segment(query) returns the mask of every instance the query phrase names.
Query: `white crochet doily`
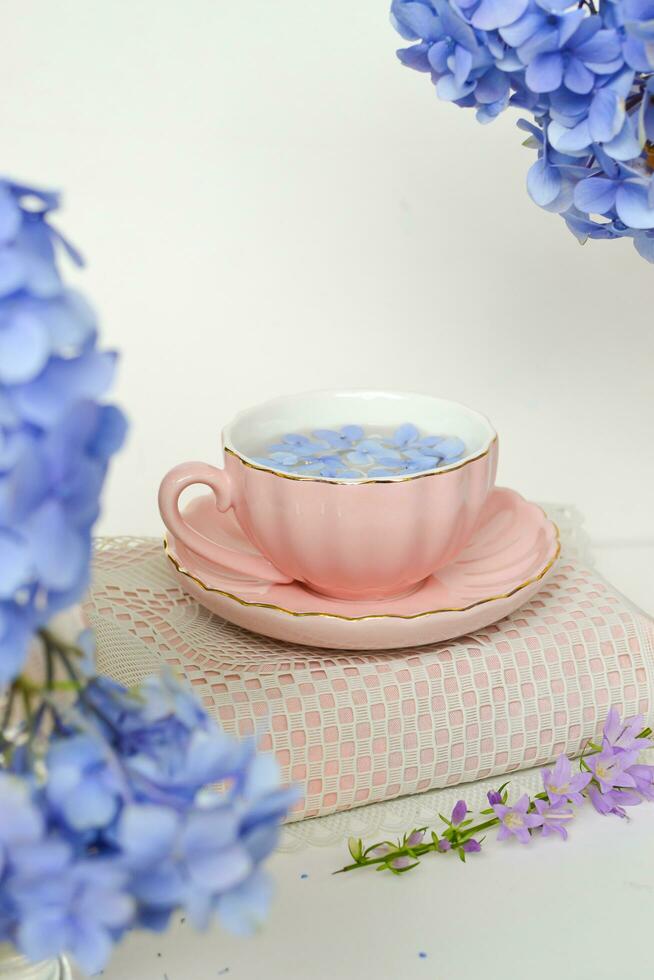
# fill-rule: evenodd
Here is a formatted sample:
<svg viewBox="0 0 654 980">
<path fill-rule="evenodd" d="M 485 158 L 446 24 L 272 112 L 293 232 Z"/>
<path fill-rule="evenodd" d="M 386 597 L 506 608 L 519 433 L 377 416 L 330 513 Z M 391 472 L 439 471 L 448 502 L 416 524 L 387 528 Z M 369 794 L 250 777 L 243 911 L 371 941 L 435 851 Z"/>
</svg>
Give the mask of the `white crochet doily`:
<svg viewBox="0 0 654 980">
<path fill-rule="evenodd" d="M 280 850 L 296 850 L 306 845 L 329 846 L 344 841 L 350 836 L 362 837 L 368 840 L 401 832 L 413 826 L 432 824 L 438 812 L 447 812 L 463 794 L 471 807 L 483 808 L 487 790 L 497 785 L 497 776 L 458 787 L 440 789 L 359 807 L 331 815 L 290 823 L 283 828 Z M 151 539 L 128 537 L 98 538 L 95 549 L 102 554 L 102 560 L 110 559 L 113 579 L 116 583 L 116 603 L 100 612 L 111 613 L 108 617 L 93 617 L 98 640 L 99 660 L 103 668 L 126 684 L 138 683 L 147 673 L 160 667 L 160 657 L 154 648 L 149 649 L 138 637 L 126 638 L 126 633 L 111 628 L 111 619 L 118 622 L 128 614 L 121 612 L 119 594 L 129 594 L 129 589 L 156 591 L 156 583 L 142 582 L 135 586 L 130 573 L 130 556 Z M 588 538 L 583 529 L 583 520 L 579 512 L 571 506 L 545 504 L 544 507 L 559 527 L 567 556 L 578 558 L 587 565 L 592 563 Z M 516 772 L 512 777 L 513 792 L 534 791 L 540 784 L 539 769 Z M 165 608 L 162 603 L 161 614 L 163 625 L 160 635 L 165 635 Z M 244 633 L 249 643 L 256 642 L 256 637 Z"/>
</svg>

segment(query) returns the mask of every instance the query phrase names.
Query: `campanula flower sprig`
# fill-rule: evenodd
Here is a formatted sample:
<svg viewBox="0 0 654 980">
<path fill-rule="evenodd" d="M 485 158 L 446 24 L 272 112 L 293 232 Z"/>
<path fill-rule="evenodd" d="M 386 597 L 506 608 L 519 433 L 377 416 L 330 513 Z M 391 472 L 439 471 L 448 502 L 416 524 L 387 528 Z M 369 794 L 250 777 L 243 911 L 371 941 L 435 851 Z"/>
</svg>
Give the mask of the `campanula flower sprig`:
<svg viewBox="0 0 654 980">
<path fill-rule="evenodd" d="M 562 216 L 577 239 L 631 237 L 639 254 L 654 263 L 654 18 L 650 0 L 602 0 L 598 7 L 590 0 L 392 0 L 391 21 L 403 38 L 416 43 L 397 52 L 402 64 L 430 74 L 439 98 L 475 110 L 479 122 L 488 123 L 510 106 L 530 112 L 534 121 L 522 120 L 517 124 L 531 133 L 525 145 L 538 152 L 527 178 L 528 192 L 537 205 Z"/>
<path fill-rule="evenodd" d="M 601 744 L 588 742 L 576 772 L 567 756 L 560 756 L 553 767 L 544 768 L 541 773 L 544 790 L 531 798 L 525 793 L 514 804 L 509 804 L 509 782 L 487 794 L 489 807 L 481 811 L 479 820 L 472 818 L 465 800 L 458 800 L 449 818 L 439 814 L 441 825 L 439 832 L 423 827 L 413 829 L 396 841 L 382 841 L 365 847 L 360 839 L 350 838 L 348 846 L 352 861 L 336 873 L 369 867 L 401 874 L 414 869 L 426 854 L 455 853 L 464 863 L 468 855 L 480 852 L 486 835 L 496 829 L 498 841 L 514 838 L 523 844 L 529 844 L 537 832 L 545 836 L 555 835 L 567 840 L 569 824 L 575 817 L 574 809 L 589 801 L 600 814 L 627 817 L 625 807 L 637 805 L 646 800 L 654 801 L 654 766 L 638 762 L 641 751 L 653 747 L 651 727 L 644 727 L 642 715 L 623 723 L 616 709 L 611 709 L 605 722 Z"/>
</svg>

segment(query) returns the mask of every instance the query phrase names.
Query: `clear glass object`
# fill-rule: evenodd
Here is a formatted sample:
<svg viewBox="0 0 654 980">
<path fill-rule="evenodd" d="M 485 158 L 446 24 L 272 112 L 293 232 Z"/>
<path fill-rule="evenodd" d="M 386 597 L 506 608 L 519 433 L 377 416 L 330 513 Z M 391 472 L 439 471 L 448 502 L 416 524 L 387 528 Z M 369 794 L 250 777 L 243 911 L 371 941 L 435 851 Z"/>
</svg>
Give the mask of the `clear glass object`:
<svg viewBox="0 0 654 980">
<path fill-rule="evenodd" d="M 61 958 L 33 963 L 29 961 L 15 950 L 11 945 L 0 943 L 0 980 L 74 980 L 70 967 L 66 960 Z"/>
</svg>

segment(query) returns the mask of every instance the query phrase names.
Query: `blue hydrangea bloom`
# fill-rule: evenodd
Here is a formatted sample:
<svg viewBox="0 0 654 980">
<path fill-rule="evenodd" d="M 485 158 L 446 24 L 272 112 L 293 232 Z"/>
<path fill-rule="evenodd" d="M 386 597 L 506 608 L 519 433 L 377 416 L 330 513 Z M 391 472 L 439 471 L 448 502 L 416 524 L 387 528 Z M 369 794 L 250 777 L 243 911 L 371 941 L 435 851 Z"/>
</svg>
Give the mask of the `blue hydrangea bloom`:
<svg viewBox="0 0 654 980">
<path fill-rule="evenodd" d="M 9 681 L 20 669 L 32 631 L 81 597 L 87 584 L 92 526 L 98 515 L 99 498 L 110 458 L 123 442 L 126 425 L 120 410 L 101 401 L 112 383 L 116 356 L 98 348 L 95 315 L 81 295 L 63 285 L 55 253 L 63 250 L 77 263 L 81 258 L 50 223 L 50 215 L 58 207 L 59 195 L 0 179 L 0 683 Z"/>
<path fill-rule="evenodd" d="M 560 214 L 577 239 L 631 237 L 638 253 L 654 262 L 654 115 L 651 76 L 654 69 L 654 0 L 606 0 L 597 13 L 593 5 L 556 0 L 393 0 L 390 18 L 401 36 L 415 43 L 397 52 L 402 64 L 430 74 L 439 95 L 464 107 L 475 107 L 479 121 L 489 122 L 510 105 L 530 111 L 535 121 L 521 120 L 519 124 L 531 133 L 526 145 L 537 150 L 537 159 L 528 172 L 527 184 L 530 197 L 544 209 Z"/>
<path fill-rule="evenodd" d="M 265 917 L 271 887 L 260 866 L 277 844 L 280 823 L 295 799 L 295 792 L 281 788 L 275 759 L 258 753 L 254 742 L 239 742 L 226 735 L 205 712 L 189 690 L 170 673 L 148 678 L 138 690 L 130 691 L 105 677 L 92 679 L 71 709 L 61 713 L 43 765 L 34 769 L 29 754 L 14 753 L 11 772 L 0 770 L 0 941 L 9 941 L 33 960 L 70 953 L 88 974 L 103 969 L 114 945 L 129 928 L 165 929 L 174 910 L 183 909 L 193 924 L 204 929 L 215 915 L 230 929 L 247 934 Z M 222 791 L 209 790 L 216 783 Z"/>
</svg>

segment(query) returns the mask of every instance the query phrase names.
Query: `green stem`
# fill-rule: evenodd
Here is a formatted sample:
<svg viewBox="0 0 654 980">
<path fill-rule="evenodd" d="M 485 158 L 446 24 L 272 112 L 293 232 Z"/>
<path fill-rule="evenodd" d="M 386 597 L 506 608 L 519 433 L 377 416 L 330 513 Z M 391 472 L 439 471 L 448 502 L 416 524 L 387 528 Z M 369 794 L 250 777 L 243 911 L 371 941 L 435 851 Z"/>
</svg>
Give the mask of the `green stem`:
<svg viewBox="0 0 654 980">
<path fill-rule="evenodd" d="M 68 643 L 62 640 L 46 627 L 39 629 L 39 634 L 48 648 L 75 658 L 79 658 L 83 655 L 81 650 L 73 644 Z"/>
<path fill-rule="evenodd" d="M 403 856 L 420 857 L 430 852 L 438 852 L 438 842 L 431 842 L 410 847 L 399 848 L 387 854 L 374 858 L 366 858 L 337 870 L 334 874 L 341 873 L 359 868 L 386 863 L 390 860 Z M 477 834 L 499 824 L 499 818 L 495 817 L 477 825 L 466 829 L 457 840 L 453 847 L 460 847 Z"/>
</svg>

